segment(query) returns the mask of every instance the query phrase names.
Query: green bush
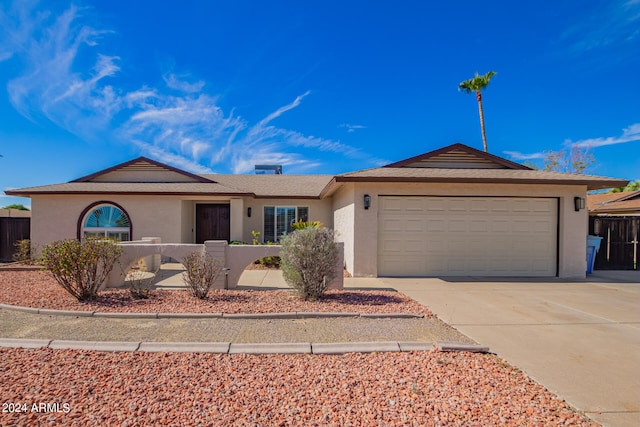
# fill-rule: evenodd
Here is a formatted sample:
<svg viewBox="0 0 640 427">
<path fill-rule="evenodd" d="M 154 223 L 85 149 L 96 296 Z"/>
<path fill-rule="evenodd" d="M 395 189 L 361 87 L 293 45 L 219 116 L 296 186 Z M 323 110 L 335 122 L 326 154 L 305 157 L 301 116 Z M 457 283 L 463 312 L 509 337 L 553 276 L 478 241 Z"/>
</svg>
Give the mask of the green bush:
<svg viewBox="0 0 640 427">
<path fill-rule="evenodd" d="M 73 296 L 80 301 L 91 299 L 95 297 L 97 293 L 123 252 L 122 248 L 113 241 L 90 238 L 81 242 L 75 239 L 58 241 L 46 245 L 43 249 L 40 261 L 49 271 L 60 285 Z"/>
<path fill-rule="evenodd" d="M 338 251 L 332 230 L 322 227 L 308 227 L 297 230 L 283 238 L 281 242 L 281 266 L 284 278 L 298 293 L 303 300 L 317 300 L 324 294 L 328 285 L 335 276 L 338 257 Z"/>
<path fill-rule="evenodd" d="M 318 221 L 306 221 L 300 220 L 298 221 L 293 223 L 292 226 L 293 230 L 298 230 L 310 227 L 313 227 L 317 228 L 322 226 L 322 223 Z"/>
<path fill-rule="evenodd" d="M 215 283 L 216 279 L 222 268 L 222 262 L 209 254 L 200 252 L 191 252 L 185 256 L 182 262 L 186 270 L 183 274 L 183 278 L 193 296 L 200 299 L 205 299 L 211 287 Z"/>
<path fill-rule="evenodd" d="M 25 264 L 33 264 L 31 244 L 31 241 L 28 239 L 22 239 L 24 240 L 19 240 L 14 244 L 16 251 L 12 256 L 13 261 Z"/>
</svg>

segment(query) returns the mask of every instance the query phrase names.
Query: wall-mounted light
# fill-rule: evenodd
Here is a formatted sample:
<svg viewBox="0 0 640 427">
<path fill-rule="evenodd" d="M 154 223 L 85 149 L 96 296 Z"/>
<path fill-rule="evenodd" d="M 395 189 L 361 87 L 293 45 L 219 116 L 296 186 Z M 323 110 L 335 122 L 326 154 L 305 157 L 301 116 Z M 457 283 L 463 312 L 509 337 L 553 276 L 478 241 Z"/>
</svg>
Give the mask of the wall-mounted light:
<svg viewBox="0 0 640 427">
<path fill-rule="evenodd" d="M 364 196 L 364 210 L 369 209 L 369 208 L 371 204 L 371 199 L 370 195 L 366 194 Z"/>
<path fill-rule="evenodd" d="M 250 217 L 252 216 L 252 209 L 253 208 L 249 207 L 247 209 L 247 216 Z"/>
<path fill-rule="evenodd" d="M 580 197 L 576 196 L 575 198 L 574 196 L 574 207 L 576 212 L 580 211 L 581 209 L 585 209 L 586 205 L 586 203 L 585 198 Z"/>
</svg>

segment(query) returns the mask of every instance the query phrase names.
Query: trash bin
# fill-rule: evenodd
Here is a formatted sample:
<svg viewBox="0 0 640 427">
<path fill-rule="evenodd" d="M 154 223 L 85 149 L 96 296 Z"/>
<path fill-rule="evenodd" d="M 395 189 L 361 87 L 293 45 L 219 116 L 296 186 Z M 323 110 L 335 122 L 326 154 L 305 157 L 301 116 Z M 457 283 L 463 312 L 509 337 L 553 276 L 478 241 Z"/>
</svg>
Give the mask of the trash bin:
<svg viewBox="0 0 640 427">
<path fill-rule="evenodd" d="M 587 250 L 586 254 L 587 268 L 586 274 L 592 274 L 595 261 L 596 254 L 600 247 L 603 238 L 598 236 L 587 235 Z"/>
</svg>

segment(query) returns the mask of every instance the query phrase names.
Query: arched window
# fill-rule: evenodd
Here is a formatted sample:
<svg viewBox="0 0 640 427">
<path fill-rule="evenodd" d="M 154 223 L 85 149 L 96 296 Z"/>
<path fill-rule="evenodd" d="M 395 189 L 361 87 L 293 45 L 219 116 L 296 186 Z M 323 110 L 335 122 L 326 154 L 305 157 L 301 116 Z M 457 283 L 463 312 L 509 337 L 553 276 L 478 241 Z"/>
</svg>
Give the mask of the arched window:
<svg viewBox="0 0 640 427">
<path fill-rule="evenodd" d="M 127 241 L 131 240 L 131 224 L 128 216 L 122 208 L 113 204 L 107 203 L 98 203 L 86 209 L 82 219 L 80 237 L 103 237 L 115 239 L 121 241 Z"/>
</svg>

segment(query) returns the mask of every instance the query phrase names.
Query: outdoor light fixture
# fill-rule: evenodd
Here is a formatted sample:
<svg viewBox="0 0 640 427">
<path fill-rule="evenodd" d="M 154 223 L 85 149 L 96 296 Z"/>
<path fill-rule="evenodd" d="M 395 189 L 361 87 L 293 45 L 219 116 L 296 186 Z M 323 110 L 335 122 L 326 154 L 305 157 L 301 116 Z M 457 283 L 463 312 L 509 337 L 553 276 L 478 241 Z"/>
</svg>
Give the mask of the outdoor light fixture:
<svg viewBox="0 0 640 427">
<path fill-rule="evenodd" d="M 574 196 L 574 207 L 576 212 L 580 211 L 581 209 L 585 209 L 585 198 L 580 197 L 576 196 L 575 198 Z"/>
<path fill-rule="evenodd" d="M 369 209 L 371 203 L 371 199 L 370 195 L 366 194 L 364 196 L 364 208 L 365 210 Z"/>
<path fill-rule="evenodd" d="M 252 216 L 252 209 L 253 208 L 249 207 L 247 209 L 247 216 L 250 217 Z"/>
</svg>

